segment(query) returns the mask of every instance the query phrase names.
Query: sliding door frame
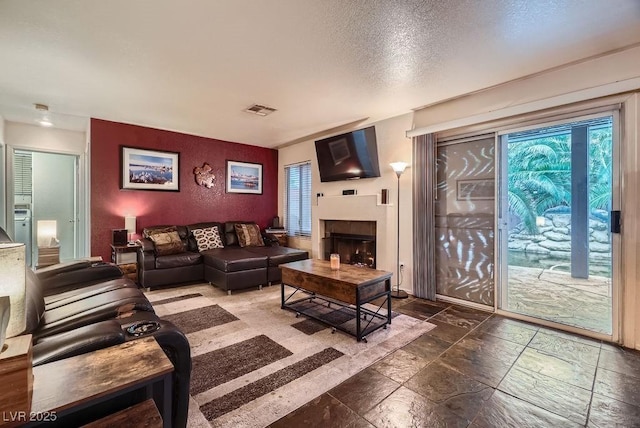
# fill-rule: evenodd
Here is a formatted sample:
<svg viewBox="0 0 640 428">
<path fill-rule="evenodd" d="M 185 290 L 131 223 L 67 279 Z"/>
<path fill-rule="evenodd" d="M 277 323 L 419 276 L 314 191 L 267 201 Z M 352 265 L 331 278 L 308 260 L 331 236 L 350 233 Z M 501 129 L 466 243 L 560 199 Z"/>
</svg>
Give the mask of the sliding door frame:
<svg viewBox="0 0 640 428">
<path fill-rule="evenodd" d="M 495 272 L 500 271 L 494 281 L 495 313 L 541 325 L 616 343 L 620 341 L 621 321 L 621 297 L 623 293 L 622 270 L 622 242 L 620 233 L 611 233 L 611 246 L 612 260 L 611 264 L 612 284 L 612 334 L 609 335 L 516 313 L 502 309 L 506 304 L 506 295 L 504 291 L 507 286 L 508 276 L 508 263 L 502 263 L 502 260 L 507 260 L 506 230 L 508 225 L 506 221 L 502 219 L 506 203 L 507 161 L 505 150 L 507 134 L 574 122 L 612 115 L 612 203 L 611 210 L 621 210 L 622 193 L 621 178 L 622 174 L 620 153 L 622 144 L 621 136 L 620 105 L 607 105 L 593 110 L 588 113 L 577 111 L 573 114 L 569 113 L 555 119 L 551 118 L 537 120 L 524 126 L 501 127 L 496 133 L 496 200 L 495 253 Z"/>
</svg>

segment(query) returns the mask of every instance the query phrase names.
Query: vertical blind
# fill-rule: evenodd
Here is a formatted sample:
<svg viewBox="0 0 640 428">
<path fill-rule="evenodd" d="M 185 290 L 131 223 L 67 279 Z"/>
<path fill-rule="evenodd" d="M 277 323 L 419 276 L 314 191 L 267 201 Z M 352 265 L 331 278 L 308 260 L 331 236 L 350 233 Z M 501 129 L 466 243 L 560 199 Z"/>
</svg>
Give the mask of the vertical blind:
<svg viewBox="0 0 640 428">
<path fill-rule="evenodd" d="M 285 227 L 289 236 L 311 236 L 311 162 L 305 162 L 299 164 L 291 165 L 285 167 L 285 180 L 286 184 L 285 201 Z"/>
</svg>

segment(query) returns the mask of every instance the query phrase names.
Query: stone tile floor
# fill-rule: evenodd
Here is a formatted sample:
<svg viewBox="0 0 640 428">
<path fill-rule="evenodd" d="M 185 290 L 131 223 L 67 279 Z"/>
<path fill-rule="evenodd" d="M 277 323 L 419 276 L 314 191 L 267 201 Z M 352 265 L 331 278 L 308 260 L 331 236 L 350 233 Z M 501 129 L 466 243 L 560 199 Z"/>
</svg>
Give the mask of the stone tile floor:
<svg viewBox="0 0 640 428">
<path fill-rule="evenodd" d="M 271 427 L 477 427 L 640 427 L 640 353 L 598 341 L 462 307 L 410 297 L 405 300 L 393 300 L 393 310 L 432 322 L 437 327 L 331 390 L 274 423 Z"/>
</svg>

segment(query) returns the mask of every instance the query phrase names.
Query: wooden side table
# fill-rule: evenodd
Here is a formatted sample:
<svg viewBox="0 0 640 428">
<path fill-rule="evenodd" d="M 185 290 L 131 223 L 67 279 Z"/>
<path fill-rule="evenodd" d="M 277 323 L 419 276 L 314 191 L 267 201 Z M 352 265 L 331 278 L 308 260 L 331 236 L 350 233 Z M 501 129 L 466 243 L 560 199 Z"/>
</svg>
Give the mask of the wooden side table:
<svg viewBox="0 0 640 428">
<path fill-rule="evenodd" d="M 21 425 L 30 413 L 31 408 L 33 376 L 32 371 L 32 336 L 28 334 L 7 339 L 5 343 L 6 349 L 0 353 L 0 395 L 0 426 L 8 428 Z"/>
<path fill-rule="evenodd" d="M 144 392 L 145 399 L 153 397 L 162 417 L 164 428 L 170 428 L 172 420 L 171 405 L 173 366 L 153 337 L 147 337 L 85 354 L 34 367 L 33 395 L 31 415 L 41 416 L 40 420 L 27 421 L 29 427 L 41 425 L 46 426 L 54 422 L 60 426 L 76 426 L 89 421 L 77 421 L 73 419 L 75 413 L 134 391 Z M 43 420 L 44 416 L 50 419 Z"/>
<path fill-rule="evenodd" d="M 120 427 L 155 428 L 162 428 L 162 419 L 153 400 L 150 399 L 145 401 L 86 425 L 82 428 L 107 428 Z"/>
<path fill-rule="evenodd" d="M 126 276 L 136 282 L 138 282 L 137 265 L 137 251 L 141 246 L 137 243 L 134 245 L 111 245 L 111 262 L 119 266 L 123 271 Z"/>
<path fill-rule="evenodd" d="M 284 247 L 288 246 L 288 236 L 285 230 L 279 229 L 267 229 L 266 228 L 265 233 L 272 235 L 277 238 L 280 246 L 284 246 Z"/>
</svg>

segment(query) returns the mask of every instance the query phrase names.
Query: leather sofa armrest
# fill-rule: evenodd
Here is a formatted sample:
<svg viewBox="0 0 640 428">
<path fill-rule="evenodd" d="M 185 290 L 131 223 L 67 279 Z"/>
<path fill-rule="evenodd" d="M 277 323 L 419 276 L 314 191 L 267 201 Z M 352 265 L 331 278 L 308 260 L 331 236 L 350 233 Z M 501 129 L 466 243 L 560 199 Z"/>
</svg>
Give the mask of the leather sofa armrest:
<svg viewBox="0 0 640 428">
<path fill-rule="evenodd" d="M 154 252 L 155 250 L 154 242 L 147 238 L 143 238 L 137 241 L 140 245 L 140 250 L 144 252 Z"/>
<path fill-rule="evenodd" d="M 78 268 L 73 270 L 69 269 L 63 269 L 51 275 L 43 277 L 38 276 L 38 271 L 36 271 L 36 275 L 42 288 L 43 296 L 48 296 L 61 293 L 80 288 L 99 282 L 122 278 L 123 272 L 116 264 L 100 262 L 84 266 L 78 265 Z"/>
<path fill-rule="evenodd" d="M 38 269 L 35 273 L 39 280 L 45 280 L 48 278 L 64 273 L 86 268 L 92 265 L 92 262 L 88 260 L 75 260 L 68 262 L 55 264 L 44 268 Z"/>
<path fill-rule="evenodd" d="M 144 334 L 142 337 L 153 336 L 174 366 L 173 378 L 172 419 L 171 426 L 175 428 L 186 428 L 189 404 L 189 393 L 192 364 L 189 342 L 184 333 L 169 321 L 160 319 L 154 314 L 142 312 L 134 312 L 129 316 L 124 316 L 119 320 L 128 340 L 137 340 L 133 336 L 125 332 L 127 328 L 134 324 L 147 321 L 156 321 L 160 324 L 160 328 L 148 334 Z"/>
<path fill-rule="evenodd" d="M 176 428 L 183 428 L 187 426 L 187 419 L 188 415 L 190 382 L 192 365 L 189 342 L 183 332 L 170 322 L 160 319 L 161 328 L 153 334 L 157 342 L 174 365 L 173 385 L 172 416 L 173 414 L 172 426 Z"/>
<path fill-rule="evenodd" d="M 73 330 L 44 338 L 37 341 L 33 347 L 33 365 L 36 366 L 50 362 L 59 360 L 82 354 L 126 342 L 126 336 L 121 327 L 120 323 L 115 320 L 109 320 L 80 327 Z"/>
<path fill-rule="evenodd" d="M 138 255 L 139 269 L 147 270 L 151 270 L 155 269 L 155 248 L 153 243 L 149 238 L 143 238 L 138 241 L 140 247 L 138 250 Z"/>
<path fill-rule="evenodd" d="M 272 234 L 263 232 L 261 233 L 265 246 L 279 246 L 279 241 L 277 237 Z"/>
<path fill-rule="evenodd" d="M 97 262 L 88 262 L 80 261 L 55 265 L 42 270 L 45 272 L 35 271 L 35 275 L 38 279 L 44 296 L 60 293 L 76 289 L 99 282 L 121 278 L 124 274 L 117 265 L 111 263 Z"/>
</svg>

